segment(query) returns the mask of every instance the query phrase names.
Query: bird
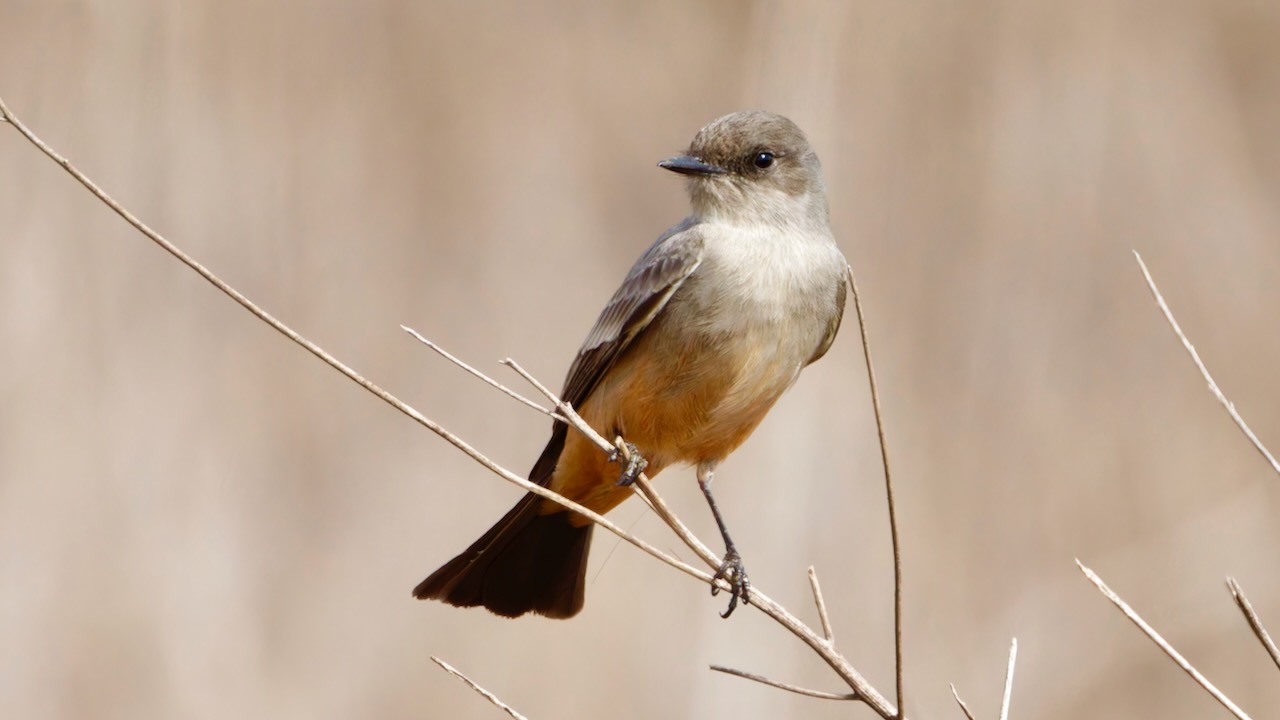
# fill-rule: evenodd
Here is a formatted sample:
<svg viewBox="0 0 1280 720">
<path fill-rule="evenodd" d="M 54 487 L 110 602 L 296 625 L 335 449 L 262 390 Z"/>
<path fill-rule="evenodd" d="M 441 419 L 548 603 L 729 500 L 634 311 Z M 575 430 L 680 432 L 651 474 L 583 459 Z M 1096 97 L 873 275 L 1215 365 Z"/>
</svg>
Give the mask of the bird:
<svg viewBox="0 0 1280 720">
<path fill-rule="evenodd" d="M 620 437 L 639 459 L 619 470 L 620 461 L 559 421 L 528 479 L 599 513 L 609 512 L 632 493 L 627 486 L 641 468 L 651 477 L 670 465 L 690 464 L 715 519 L 726 550 L 716 577 L 730 582 L 729 617 L 740 598 L 749 604 L 749 580 L 711 490 L 716 466 L 744 442 L 805 367 L 826 354 L 841 326 L 849 267 L 833 237 L 820 161 L 802 130 L 786 116 L 752 109 L 718 117 L 697 132 L 687 150 L 657 165 L 686 178 L 691 214 L 661 235 L 637 260 L 603 310 L 569 368 L 560 398 L 606 438 Z M 482 606 L 498 616 L 515 617 L 530 613 L 556 619 L 573 617 L 584 607 L 586 566 L 594 522 L 530 492 L 477 541 L 414 587 L 413 596 L 463 607 Z"/>
</svg>

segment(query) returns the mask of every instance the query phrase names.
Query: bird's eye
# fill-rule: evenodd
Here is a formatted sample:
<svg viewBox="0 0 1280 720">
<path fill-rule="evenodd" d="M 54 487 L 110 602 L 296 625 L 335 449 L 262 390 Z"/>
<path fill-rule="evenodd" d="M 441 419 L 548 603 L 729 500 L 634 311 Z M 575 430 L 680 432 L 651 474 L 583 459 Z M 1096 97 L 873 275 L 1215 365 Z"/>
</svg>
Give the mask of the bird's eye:
<svg viewBox="0 0 1280 720">
<path fill-rule="evenodd" d="M 752 162 L 755 167 L 759 169 L 766 169 L 772 166 L 775 160 L 775 156 L 773 153 L 766 151 L 762 151 L 755 154 L 752 159 Z"/>
</svg>

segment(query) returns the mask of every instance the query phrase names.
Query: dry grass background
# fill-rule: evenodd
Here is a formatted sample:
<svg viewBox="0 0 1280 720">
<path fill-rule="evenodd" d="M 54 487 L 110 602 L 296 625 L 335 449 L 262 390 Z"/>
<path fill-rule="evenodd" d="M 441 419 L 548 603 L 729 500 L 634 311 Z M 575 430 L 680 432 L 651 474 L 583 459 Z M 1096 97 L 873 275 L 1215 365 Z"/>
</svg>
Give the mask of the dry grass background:
<svg viewBox="0 0 1280 720">
<path fill-rule="evenodd" d="M 1262 0 L 949 2 L 561 3 L 0 0 L 0 92 L 18 114 L 136 212 L 295 327 L 519 472 L 533 463 L 549 424 L 446 366 L 397 329 L 404 322 L 487 368 L 508 354 L 556 384 L 600 306 L 635 256 L 686 210 L 680 181 L 653 167 L 713 116 L 749 106 L 783 111 L 808 130 L 826 165 L 834 225 L 867 297 L 899 485 L 907 586 L 908 709 L 917 717 L 959 717 L 946 686 L 953 680 L 978 713 L 995 712 L 1009 636 L 1021 639 L 1012 715 L 1024 718 L 1202 718 L 1221 712 L 1079 576 L 1071 559 L 1080 555 L 1238 702 L 1261 717 L 1280 709 L 1280 681 L 1229 600 L 1221 578 L 1236 574 L 1271 627 L 1280 630 L 1280 485 L 1213 401 L 1151 302 L 1128 250 L 1139 248 L 1208 364 L 1262 438 L 1280 446 L 1280 131 L 1280 5 Z M 571 622 L 508 620 L 409 599 L 409 588 L 502 514 L 519 493 L 262 326 L 137 235 L 8 129 L 0 142 L 0 710 L 4 718 L 273 717 L 491 718 L 496 712 L 427 661 L 438 653 L 534 718 L 869 717 L 867 710 L 786 695 L 705 670 L 714 661 L 834 690 L 816 659 L 749 609 L 723 622 L 705 588 L 598 534 L 585 613 Z M 755 582 L 809 618 L 805 565 L 818 565 L 843 647 L 881 690 L 892 688 L 891 577 L 882 490 L 859 350 L 851 326 L 720 473 L 719 494 Z M 668 471 L 658 485 L 701 533 L 715 534 L 689 470 Z M 632 501 L 617 514 L 652 538 L 666 531 Z"/>
</svg>

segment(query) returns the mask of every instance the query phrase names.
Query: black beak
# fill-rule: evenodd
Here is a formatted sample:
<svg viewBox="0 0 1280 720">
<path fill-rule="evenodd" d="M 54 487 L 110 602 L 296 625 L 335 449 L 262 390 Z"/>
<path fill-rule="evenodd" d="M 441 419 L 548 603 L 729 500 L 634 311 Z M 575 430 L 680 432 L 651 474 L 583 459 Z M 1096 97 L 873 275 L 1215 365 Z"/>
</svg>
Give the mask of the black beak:
<svg viewBox="0 0 1280 720">
<path fill-rule="evenodd" d="M 659 167 L 681 174 L 695 176 L 706 176 L 726 174 L 728 170 L 708 163 L 699 158 L 687 155 L 680 155 L 658 163 Z"/>
</svg>

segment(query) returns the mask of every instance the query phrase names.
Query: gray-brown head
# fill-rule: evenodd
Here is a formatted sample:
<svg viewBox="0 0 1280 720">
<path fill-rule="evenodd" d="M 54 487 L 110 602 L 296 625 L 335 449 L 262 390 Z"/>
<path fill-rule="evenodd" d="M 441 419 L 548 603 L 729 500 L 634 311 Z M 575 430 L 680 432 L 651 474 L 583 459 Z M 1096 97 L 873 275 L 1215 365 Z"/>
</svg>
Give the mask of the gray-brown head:
<svg viewBox="0 0 1280 720">
<path fill-rule="evenodd" d="M 757 110 L 733 113 L 714 120 L 699 131 L 685 153 L 659 163 L 660 167 L 685 175 L 688 179 L 694 215 L 701 218 L 741 222 L 767 222 L 786 225 L 827 223 L 827 207 L 820 165 L 803 132 L 789 119 L 777 114 Z"/>
</svg>

